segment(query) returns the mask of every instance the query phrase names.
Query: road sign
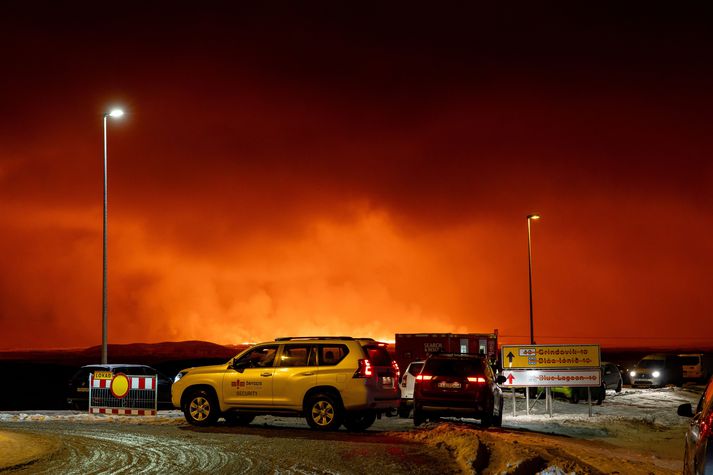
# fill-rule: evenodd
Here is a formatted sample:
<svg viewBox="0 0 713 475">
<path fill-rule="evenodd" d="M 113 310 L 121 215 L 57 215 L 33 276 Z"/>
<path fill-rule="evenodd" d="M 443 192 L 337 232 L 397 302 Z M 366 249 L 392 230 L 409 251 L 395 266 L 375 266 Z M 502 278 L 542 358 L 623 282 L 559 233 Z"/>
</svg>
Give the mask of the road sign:
<svg viewBox="0 0 713 475">
<path fill-rule="evenodd" d="M 512 370 L 506 369 L 501 373 L 507 379 L 501 387 L 553 387 L 564 386 L 597 387 L 601 385 L 601 370 L 597 368 L 595 369 L 580 369 L 576 370 L 558 369 L 546 369 L 536 370 L 516 369 Z"/>
<path fill-rule="evenodd" d="M 600 368 L 600 346 L 593 344 L 585 345 L 502 345 L 502 365 L 505 369 L 528 368 L 534 369 L 545 368 Z"/>
</svg>

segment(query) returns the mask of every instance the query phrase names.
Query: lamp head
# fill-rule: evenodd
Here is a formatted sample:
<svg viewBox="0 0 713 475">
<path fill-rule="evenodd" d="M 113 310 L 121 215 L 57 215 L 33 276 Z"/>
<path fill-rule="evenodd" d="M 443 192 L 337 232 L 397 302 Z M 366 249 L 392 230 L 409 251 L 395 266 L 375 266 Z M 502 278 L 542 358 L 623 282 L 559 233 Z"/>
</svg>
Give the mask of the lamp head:
<svg viewBox="0 0 713 475">
<path fill-rule="evenodd" d="M 112 109 L 107 115 L 113 118 L 118 118 L 124 115 L 124 111 L 122 109 L 116 108 L 114 109 Z"/>
<path fill-rule="evenodd" d="M 528 221 L 529 220 L 538 220 L 540 219 L 540 215 L 536 214 L 531 214 L 527 216 Z"/>
</svg>

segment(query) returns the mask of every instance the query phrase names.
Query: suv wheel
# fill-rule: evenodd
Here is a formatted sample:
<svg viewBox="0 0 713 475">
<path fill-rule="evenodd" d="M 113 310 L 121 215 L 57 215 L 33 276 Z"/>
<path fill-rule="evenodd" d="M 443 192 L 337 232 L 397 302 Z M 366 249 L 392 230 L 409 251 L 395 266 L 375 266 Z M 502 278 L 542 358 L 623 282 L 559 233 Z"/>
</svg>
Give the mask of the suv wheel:
<svg viewBox="0 0 713 475">
<path fill-rule="evenodd" d="M 344 425 L 348 430 L 358 432 L 363 431 L 372 426 L 376 419 L 376 413 L 373 411 L 362 411 L 360 412 L 348 413 L 345 418 Z"/>
<path fill-rule="evenodd" d="M 228 425 L 237 425 L 241 426 L 244 425 L 248 425 L 255 419 L 255 415 L 247 414 L 241 414 L 233 412 L 229 412 L 222 415 Z"/>
<path fill-rule="evenodd" d="M 187 421 L 191 424 L 197 426 L 208 426 L 214 423 L 218 418 L 220 414 L 218 404 L 213 394 L 205 390 L 197 390 L 191 392 L 184 406 L 184 414 Z"/>
<path fill-rule="evenodd" d="M 616 393 L 620 393 L 622 389 L 622 382 L 623 381 L 619 380 L 617 386 L 615 390 Z"/>
<path fill-rule="evenodd" d="M 418 405 L 414 405 L 413 414 L 414 426 L 418 426 L 425 422 L 425 417 L 423 413 L 423 411 Z"/>
<path fill-rule="evenodd" d="M 493 425 L 493 421 L 494 417 L 492 413 L 490 414 L 484 414 L 481 418 L 481 426 L 484 428 L 488 428 Z"/>
<path fill-rule="evenodd" d="M 497 416 L 493 414 L 492 419 L 492 425 L 495 427 L 502 427 L 503 411 L 504 407 L 504 403 L 503 399 L 501 399 L 500 406 L 500 410 L 498 415 Z"/>
<path fill-rule="evenodd" d="M 306 405 L 306 420 L 311 428 L 326 431 L 333 430 L 337 430 L 341 424 L 342 420 L 342 410 L 340 405 L 334 396 L 326 393 L 321 393 L 309 398 Z"/>
</svg>

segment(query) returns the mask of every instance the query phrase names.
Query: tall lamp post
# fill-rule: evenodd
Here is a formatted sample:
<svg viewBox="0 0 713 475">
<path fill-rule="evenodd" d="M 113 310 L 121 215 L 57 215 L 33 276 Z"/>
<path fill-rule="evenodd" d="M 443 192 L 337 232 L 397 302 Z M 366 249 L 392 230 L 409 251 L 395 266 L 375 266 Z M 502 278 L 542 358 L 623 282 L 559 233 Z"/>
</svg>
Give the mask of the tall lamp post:
<svg viewBox="0 0 713 475">
<path fill-rule="evenodd" d="M 107 276 L 107 121 L 108 117 L 117 118 L 123 116 L 124 112 L 120 109 L 114 109 L 103 114 L 103 133 L 104 165 L 103 170 L 104 174 L 103 189 L 103 271 L 102 294 L 102 345 L 101 364 L 107 364 Z"/>
<path fill-rule="evenodd" d="M 532 263 L 531 240 L 531 221 L 540 219 L 540 216 L 537 214 L 531 214 L 527 216 L 528 238 L 528 259 L 529 281 L 529 304 L 530 326 L 530 344 L 535 345 L 534 334 L 533 305 L 532 278 Z"/>
</svg>

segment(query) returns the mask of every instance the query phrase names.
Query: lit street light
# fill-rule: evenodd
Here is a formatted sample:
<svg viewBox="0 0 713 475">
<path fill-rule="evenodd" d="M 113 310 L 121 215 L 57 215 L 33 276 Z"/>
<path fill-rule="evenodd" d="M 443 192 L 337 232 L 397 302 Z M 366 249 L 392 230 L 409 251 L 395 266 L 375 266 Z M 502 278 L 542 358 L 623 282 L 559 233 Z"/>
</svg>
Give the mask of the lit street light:
<svg viewBox="0 0 713 475">
<path fill-rule="evenodd" d="M 102 345 L 101 364 L 107 364 L 107 117 L 120 118 L 125 113 L 120 109 L 113 109 L 103 115 L 103 135 L 104 159 L 103 204 L 103 273 L 102 296 Z"/>
<path fill-rule="evenodd" d="M 535 345 L 534 334 L 533 305 L 532 280 L 532 264 L 531 241 L 531 220 L 539 220 L 540 216 L 536 214 L 532 214 L 527 216 L 528 236 L 528 259 L 529 281 L 529 299 L 530 321 L 530 344 Z"/>
</svg>

